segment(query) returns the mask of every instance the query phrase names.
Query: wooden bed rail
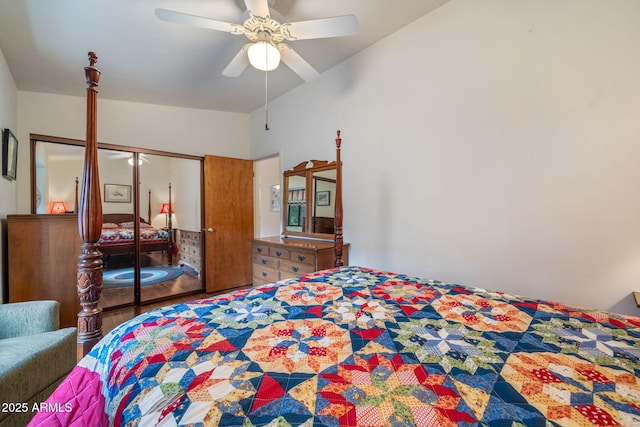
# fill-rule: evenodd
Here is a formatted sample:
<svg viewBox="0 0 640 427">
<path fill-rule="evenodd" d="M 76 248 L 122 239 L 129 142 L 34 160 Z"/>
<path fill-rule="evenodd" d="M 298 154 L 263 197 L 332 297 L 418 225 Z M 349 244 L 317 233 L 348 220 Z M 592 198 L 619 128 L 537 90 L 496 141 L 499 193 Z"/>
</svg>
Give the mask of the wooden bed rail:
<svg viewBox="0 0 640 427">
<path fill-rule="evenodd" d="M 85 356 L 102 336 L 102 311 L 99 305 L 103 282 L 103 269 L 102 255 L 98 248 L 102 224 L 102 207 L 98 165 L 97 142 L 97 88 L 101 72 L 94 67 L 98 56 L 92 52 L 88 52 L 90 66 L 84 68 L 87 85 L 86 141 L 83 176 L 78 211 L 78 225 L 80 236 L 83 242 L 82 249 L 79 259 L 77 277 L 77 290 L 82 310 L 78 313 L 77 356 L 78 360 Z"/>
</svg>

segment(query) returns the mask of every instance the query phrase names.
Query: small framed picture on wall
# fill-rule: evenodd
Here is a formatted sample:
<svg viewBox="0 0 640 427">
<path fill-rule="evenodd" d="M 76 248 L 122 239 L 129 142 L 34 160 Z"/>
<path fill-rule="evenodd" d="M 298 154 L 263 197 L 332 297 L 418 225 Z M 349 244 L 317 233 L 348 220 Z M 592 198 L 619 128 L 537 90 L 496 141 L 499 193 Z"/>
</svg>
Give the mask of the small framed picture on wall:
<svg viewBox="0 0 640 427">
<path fill-rule="evenodd" d="M 17 175 L 17 163 L 18 145 L 18 141 L 11 131 L 8 129 L 4 129 L 2 140 L 2 173 L 4 177 L 10 180 L 15 180 Z"/>
<path fill-rule="evenodd" d="M 317 193 L 316 200 L 317 206 L 329 206 L 330 204 L 330 191 L 318 191 Z"/>
<path fill-rule="evenodd" d="M 104 201 L 112 203 L 131 203 L 131 193 L 132 187 L 131 185 L 109 184 L 104 184 Z"/>
<path fill-rule="evenodd" d="M 280 212 L 281 208 L 280 193 L 280 185 L 275 185 L 271 186 L 271 211 L 274 212 Z"/>
</svg>

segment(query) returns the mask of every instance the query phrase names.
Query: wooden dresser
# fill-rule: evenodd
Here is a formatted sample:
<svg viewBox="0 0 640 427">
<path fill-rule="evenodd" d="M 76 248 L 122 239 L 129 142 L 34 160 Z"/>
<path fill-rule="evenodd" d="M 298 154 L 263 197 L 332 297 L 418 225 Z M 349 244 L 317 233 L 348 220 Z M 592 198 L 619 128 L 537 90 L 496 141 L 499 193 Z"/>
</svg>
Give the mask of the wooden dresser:
<svg viewBox="0 0 640 427">
<path fill-rule="evenodd" d="M 179 265 L 187 265 L 192 268 L 200 274 L 202 266 L 201 249 L 201 235 L 199 231 L 188 230 L 184 229 L 177 229 L 177 241 L 179 248 Z"/>
<path fill-rule="evenodd" d="M 77 267 L 82 244 L 78 229 L 78 217 L 72 213 L 62 215 L 7 215 L 8 241 L 8 291 L 9 302 L 17 302 L 48 299 L 57 300 L 60 304 L 60 327 L 77 326 L 77 314 L 81 309 L 77 292 Z"/>
<path fill-rule="evenodd" d="M 252 259 L 253 285 L 256 286 L 268 283 L 334 267 L 335 259 L 334 246 L 333 242 L 293 238 L 270 237 L 252 240 Z M 348 252 L 349 244 L 345 243 L 343 259 L 345 265 L 348 265 Z"/>
</svg>

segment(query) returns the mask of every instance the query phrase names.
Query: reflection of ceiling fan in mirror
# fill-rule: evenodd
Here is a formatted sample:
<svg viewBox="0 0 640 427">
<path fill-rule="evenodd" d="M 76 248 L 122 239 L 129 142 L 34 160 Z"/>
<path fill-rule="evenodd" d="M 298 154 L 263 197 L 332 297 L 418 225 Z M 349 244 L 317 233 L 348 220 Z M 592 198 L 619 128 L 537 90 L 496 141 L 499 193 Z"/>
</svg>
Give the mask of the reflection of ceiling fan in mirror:
<svg viewBox="0 0 640 427">
<path fill-rule="evenodd" d="M 127 159 L 129 165 L 133 165 L 133 153 L 128 153 L 122 152 L 124 153 L 119 153 L 108 156 L 109 159 Z M 138 153 L 138 164 L 142 166 L 143 162 L 148 163 L 150 162 L 150 161 L 144 153 Z"/>
<path fill-rule="evenodd" d="M 229 23 L 213 19 L 160 8 L 155 9 L 155 13 L 158 18 L 165 21 L 189 25 L 246 36 L 250 42 L 244 45 L 223 71 L 222 74 L 229 77 L 238 77 L 249 64 L 262 71 L 269 71 L 274 69 L 279 65 L 280 59 L 296 73 L 306 81 L 313 81 L 320 75 L 312 66 L 283 41 L 291 41 L 346 36 L 355 34 L 358 29 L 358 23 L 355 16 L 349 15 L 287 23 L 278 12 L 270 8 L 273 2 L 268 0 L 244 0 L 246 10 L 243 16 L 244 20 L 242 24 Z"/>
</svg>

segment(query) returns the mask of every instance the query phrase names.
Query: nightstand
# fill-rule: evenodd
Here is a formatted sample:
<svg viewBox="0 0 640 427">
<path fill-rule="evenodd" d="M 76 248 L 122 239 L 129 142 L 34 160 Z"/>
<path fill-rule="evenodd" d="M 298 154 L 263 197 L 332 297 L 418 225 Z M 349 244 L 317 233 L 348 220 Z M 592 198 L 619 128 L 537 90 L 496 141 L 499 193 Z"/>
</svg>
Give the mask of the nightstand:
<svg viewBox="0 0 640 427">
<path fill-rule="evenodd" d="M 634 292 L 633 292 L 637 307 L 640 307 L 640 291 L 636 291 Z"/>
</svg>

